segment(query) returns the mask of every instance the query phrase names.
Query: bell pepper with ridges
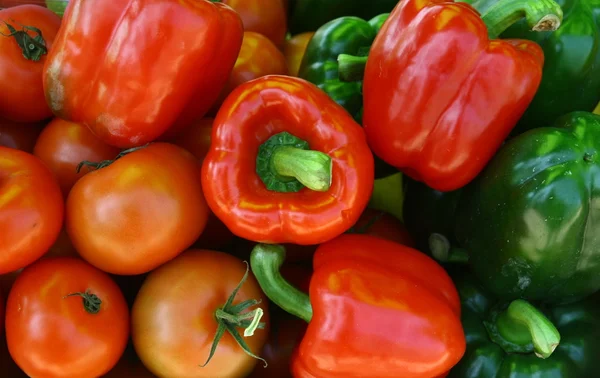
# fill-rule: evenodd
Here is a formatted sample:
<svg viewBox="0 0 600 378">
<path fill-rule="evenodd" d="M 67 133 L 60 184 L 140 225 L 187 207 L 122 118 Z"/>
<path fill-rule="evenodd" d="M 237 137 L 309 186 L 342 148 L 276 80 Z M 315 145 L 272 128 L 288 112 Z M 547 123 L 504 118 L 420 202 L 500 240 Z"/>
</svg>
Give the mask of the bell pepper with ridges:
<svg viewBox="0 0 600 378">
<path fill-rule="evenodd" d="M 55 115 L 63 119 L 84 124 L 105 143 L 122 148 L 141 146 L 156 139 L 168 130 L 172 132 L 185 128 L 205 115 L 215 101 L 226 82 L 238 55 L 242 41 L 243 28 L 239 15 L 226 5 L 206 0 L 91 1 L 71 0 L 64 15 L 62 26 L 48 54 L 44 68 L 44 88 L 47 102 Z"/>
<path fill-rule="evenodd" d="M 449 374 L 449 378 L 498 378 L 521 377 L 572 378 L 595 377 L 598 372 L 598 358 L 600 350 L 600 302 L 595 302 L 600 296 L 572 304 L 559 306 L 536 306 L 521 299 L 505 302 L 500 300 L 485 290 L 475 278 L 467 271 L 453 267 L 450 271 L 460 295 L 462 307 L 462 321 L 467 341 L 467 349 L 465 355 Z"/>
<path fill-rule="evenodd" d="M 263 291 L 278 306 L 308 322 L 308 328 L 293 357 L 291 369 L 295 378 L 339 378 L 377 377 L 430 378 L 444 376 L 464 355 L 466 342 L 460 320 L 460 303 L 456 289 L 444 269 L 423 253 L 406 246 L 374 236 L 346 234 L 319 246 L 313 259 L 314 273 L 310 282 L 309 295 L 298 290 L 283 279 L 279 270 L 285 258 L 285 250 L 279 245 L 257 245 L 251 253 L 251 268 Z"/>
<path fill-rule="evenodd" d="M 214 121 L 211 146 L 202 166 L 202 183 L 206 199 L 213 212 L 234 234 L 248 240 L 264 243 L 292 243 L 302 245 L 318 244 L 334 238 L 354 225 L 369 202 L 374 180 L 373 156 L 367 144 L 363 129 L 350 116 L 345 110 L 314 85 L 302 79 L 287 76 L 269 75 L 243 84 L 235 89 L 225 100 Z"/>
<path fill-rule="evenodd" d="M 361 61 L 355 57 L 343 57 L 348 71 L 359 71 L 360 64 L 365 65 L 363 85 L 364 104 L 363 125 L 374 154 L 412 178 L 440 191 L 450 191 L 466 185 L 480 172 L 508 135 L 533 98 L 540 83 L 544 58 L 542 49 L 534 42 L 523 40 L 497 40 L 497 36 L 511 24 L 525 17 L 530 27 L 536 30 L 554 30 L 559 27 L 562 16 L 561 8 L 551 0 L 502 0 L 481 16 L 468 4 L 437 0 L 404 0 L 395 8 L 375 39 L 368 57 Z M 346 70 L 340 70 L 340 76 L 346 77 Z"/>
</svg>

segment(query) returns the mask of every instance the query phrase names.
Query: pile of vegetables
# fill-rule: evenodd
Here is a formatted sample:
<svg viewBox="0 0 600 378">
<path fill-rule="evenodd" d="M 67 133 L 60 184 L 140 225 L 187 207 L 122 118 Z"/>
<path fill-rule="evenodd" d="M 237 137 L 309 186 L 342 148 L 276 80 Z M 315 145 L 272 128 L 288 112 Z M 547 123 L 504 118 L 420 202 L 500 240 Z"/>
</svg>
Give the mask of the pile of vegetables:
<svg viewBox="0 0 600 378">
<path fill-rule="evenodd" d="M 286 378 L 599 377 L 600 348 L 600 2 L 591 0 L 139 0 L 0 0 L 0 356 L 2 377 L 67 378 L 126 377 Z"/>
</svg>

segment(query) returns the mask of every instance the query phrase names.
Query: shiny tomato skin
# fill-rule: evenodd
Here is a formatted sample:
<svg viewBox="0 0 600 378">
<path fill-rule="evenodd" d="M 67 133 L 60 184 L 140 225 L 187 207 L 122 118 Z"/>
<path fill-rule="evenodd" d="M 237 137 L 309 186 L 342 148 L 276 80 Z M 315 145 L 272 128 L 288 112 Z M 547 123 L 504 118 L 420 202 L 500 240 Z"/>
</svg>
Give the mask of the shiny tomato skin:
<svg viewBox="0 0 600 378">
<path fill-rule="evenodd" d="M 24 372 L 33 377 L 56 378 L 89 378 L 98 377 L 109 371 L 117 362 L 125 350 L 129 334 L 129 311 L 125 300 L 119 288 L 109 275 L 97 269 L 80 259 L 63 257 L 43 259 L 24 269 L 13 284 L 6 307 L 6 333 L 8 346 L 11 356 Z M 87 312 L 81 296 L 66 296 L 75 293 L 82 293 L 87 291 L 97 296 L 101 301 L 99 311 L 95 313 Z"/>
<path fill-rule="evenodd" d="M 55 117 L 44 129 L 38 138 L 33 153 L 45 163 L 55 174 L 65 198 L 76 181 L 90 171 L 88 167 L 83 167 L 78 174 L 76 167 L 83 161 L 90 161 L 94 162 L 113 159 L 120 153 L 120 149 L 106 144 L 99 139 L 85 126 L 81 124 L 67 121 Z"/>
<path fill-rule="evenodd" d="M 14 37 L 0 36 L 0 94 L 0 117 L 20 122 L 31 122 L 40 121 L 51 117 L 52 113 L 46 102 L 43 87 L 43 71 L 46 55 L 42 56 L 40 60 L 34 61 L 25 58 Z M 61 25 L 61 18 L 45 7 L 27 4 L 0 10 L 0 20 L 8 22 L 17 30 L 22 30 L 22 25 L 34 27 L 41 30 L 48 52 Z M 7 35 L 11 32 L 4 23 L 0 23 L 0 33 Z M 33 38 L 37 35 L 32 32 L 28 32 Z"/>
<path fill-rule="evenodd" d="M 82 257 L 93 265 L 109 273 L 125 275 L 141 274 L 150 271 L 181 253 L 196 241 L 206 226 L 209 210 L 203 195 L 200 179 L 200 162 L 184 149 L 169 143 L 154 143 L 125 155 L 106 167 L 88 173 L 75 183 L 68 197 L 66 207 L 66 230 L 75 248 Z"/>
<path fill-rule="evenodd" d="M 0 231 L 0 274 L 4 274 L 24 267 L 32 263 L 46 253 L 56 240 L 63 224 L 64 214 L 64 202 L 57 182 L 50 171 L 43 162 L 33 155 L 22 151 L 5 147 L 0 147 Z"/>
<path fill-rule="evenodd" d="M 223 0 L 223 2 L 233 8 L 240 16 L 245 30 L 262 34 L 272 41 L 278 47 L 282 47 L 286 38 L 287 28 L 287 21 L 286 6 L 282 0 Z"/>
<path fill-rule="evenodd" d="M 245 377 L 253 368 L 258 361 L 244 353 L 228 332 L 222 338 L 211 361 L 204 367 L 198 366 L 206 362 L 217 326 L 214 315 L 215 310 L 222 307 L 234 289 L 238 285 L 246 270 L 246 264 L 232 255 L 216 251 L 191 249 L 150 273 L 139 292 L 132 309 L 132 337 L 136 352 L 147 368 L 156 375 L 162 377 L 213 378 L 217 377 L 224 378 Z M 236 304 L 249 299 L 261 300 L 260 306 L 265 311 L 262 320 L 268 325 L 265 329 L 258 329 L 253 336 L 244 338 L 249 347 L 255 354 L 259 354 L 267 338 L 269 329 L 269 320 L 268 301 L 251 273 L 232 303 Z"/>
<path fill-rule="evenodd" d="M 26 123 L 16 122 L 1 118 L 0 119 L 0 146 L 18 149 L 32 154 L 34 146 L 38 137 L 47 123 L 46 121 Z"/>
</svg>

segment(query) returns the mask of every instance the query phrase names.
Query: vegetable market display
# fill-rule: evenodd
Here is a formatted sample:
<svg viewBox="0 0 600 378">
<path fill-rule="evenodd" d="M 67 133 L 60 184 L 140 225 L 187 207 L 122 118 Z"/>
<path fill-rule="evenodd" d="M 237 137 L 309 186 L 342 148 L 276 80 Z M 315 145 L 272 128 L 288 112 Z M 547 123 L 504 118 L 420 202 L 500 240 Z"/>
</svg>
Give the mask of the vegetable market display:
<svg viewBox="0 0 600 378">
<path fill-rule="evenodd" d="M 477 378 L 591 378 L 600 376 L 600 2 L 595 0 L 119 0 L 0 0 L 0 341 L 0 377 L 69 378 L 122 377 L 207 378 L 398 378 L 472 377 Z"/>
</svg>

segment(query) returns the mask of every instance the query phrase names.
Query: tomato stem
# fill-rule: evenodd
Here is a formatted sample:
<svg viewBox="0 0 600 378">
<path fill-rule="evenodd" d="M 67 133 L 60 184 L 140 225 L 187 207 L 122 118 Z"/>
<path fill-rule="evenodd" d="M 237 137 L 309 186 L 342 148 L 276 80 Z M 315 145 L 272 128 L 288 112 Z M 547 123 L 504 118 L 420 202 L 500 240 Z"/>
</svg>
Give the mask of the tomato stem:
<svg viewBox="0 0 600 378">
<path fill-rule="evenodd" d="M 20 25 L 23 30 L 18 30 L 13 26 L 5 21 L 3 21 L 10 33 L 6 34 L 0 32 L 0 35 L 7 37 L 13 37 L 21 50 L 24 58 L 33 61 L 39 61 L 43 55 L 46 55 L 48 51 L 40 29 L 30 26 Z M 28 32 L 29 30 L 37 35 L 32 37 Z"/>
<path fill-rule="evenodd" d="M 83 298 L 82 302 L 84 307 L 85 311 L 91 314 L 96 314 L 100 311 L 102 302 L 100 298 L 96 294 L 91 294 L 89 289 L 84 292 L 78 292 L 69 294 L 63 297 L 63 299 L 74 296 L 79 296 Z"/>
<path fill-rule="evenodd" d="M 207 361 L 201 367 L 206 366 L 215 354 L 218 345 L 226 331 L 232 336 L 245 353 L 254 358 L 264 362 L 264 367 L 267 367 L 267 362 L 263 359 L 252 352 L 247 344 L 239 333 L 238 328 L 244 328 L 244 337 L 249 337 L 253 336 L 256 329 L 264 329 L 266 325 L 260 321 L 264 314 L 264 310 L 259 307 L 251 311 L 245 311 L 261 303 L 261 300 L 250 299 L 234 305 L 233 302 L 237 294 L 247 279 L 249 274 L 249 267 L 246 261 L 246 270 L 244 275 L 239 283 L 233 291 L 222 308 L 215 310 L 215 319 L 217 323 L 217 329 Z"/>
<path fill-rule="evenodd" d="M 256 162 L 256 172 L 269 190 L 280 192 L 297 192 L 306 187 L 315 191 L 326 191 L 330 188 L 332 177 L 332 159 L 326 154 L 319 151 L 309 150 L 309 143 L 286 132 L 282 132 L 271 137 L 259 147 Z"/>
<path fill-rule="evenodd" d="M 99 169 L 104 168 L 110 165 L 119 159 L 131 153 L 136 151 L 147 147 L 151 143 L 149 143 L 142 146 L 130 148 L 122 151 L 112 160 L 103 160 L 99 162 L 82 161 L 78 164 L 75 171 L 79 174 L 84 165 L 85 166 L 96 170 Z"/>
</svg>

